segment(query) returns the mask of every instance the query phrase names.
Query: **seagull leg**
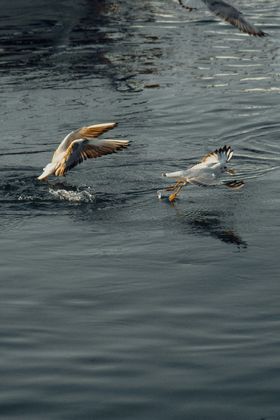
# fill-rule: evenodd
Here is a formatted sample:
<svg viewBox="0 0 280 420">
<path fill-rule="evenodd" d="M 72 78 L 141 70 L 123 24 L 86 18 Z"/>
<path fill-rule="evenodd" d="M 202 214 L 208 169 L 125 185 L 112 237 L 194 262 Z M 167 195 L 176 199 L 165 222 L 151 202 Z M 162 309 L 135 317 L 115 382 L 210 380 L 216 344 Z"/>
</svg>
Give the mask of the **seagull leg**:
<svg viewBox="0 0 280 420">
<path fill-rule="evenodd" d="M 168 186 L 166 189 L 163 190 L 169 192 L 171 191 L 174 191 L 177 187 L 177 182 L 176 184 Z"/>
<path fill-rule="evenodd" d="M 171 195 L 170 193 L 169 200 L 170 202 L 174 202 L 181 190 L 184 186 L 188 184 L 188 182 L 184 180 L 179 180 L 173 187 L 173 191 L 174 191 Z"/>
<path fill-rule="evenodd" d="M 159 199 L 166 198 L 166 193 L 167 193 L 174 190 L 174 189 L 176 185 L 172 185 L 162 190 L 158 190 L 157 193 L 157 195 Z"/>
<path fill-rule="evenodd" d="M 169 186 L 162 190 L 159 190 L 158 193 L 158 198 L 160 199 L 165 197 L 167 198 L 165 193 L 174 192 L 168 196 L 168 200 L 171 202 L 173 202 L 176 198 L 176 197 L 184 186 L 188 184 L 188 183 L 189 182 L 184 179 L 180 179 L 174 184 Z"/>
</svg>

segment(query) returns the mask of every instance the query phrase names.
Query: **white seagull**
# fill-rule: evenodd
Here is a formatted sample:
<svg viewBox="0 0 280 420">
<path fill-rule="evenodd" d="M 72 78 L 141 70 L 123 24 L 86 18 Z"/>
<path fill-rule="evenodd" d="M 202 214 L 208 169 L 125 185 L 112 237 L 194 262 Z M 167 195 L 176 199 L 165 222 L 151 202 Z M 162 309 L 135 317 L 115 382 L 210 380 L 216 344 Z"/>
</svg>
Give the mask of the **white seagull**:
<svg viewBox="0 0 280 420">
<path fill-rule="evenodd" d="M 229 4 L 222 0 L 178 0 L 179 4 L 187 10 L 191 11 L 200 7 L 204 3 L 210 11 L 221 19 L 237 27 L 241 31 L 250 35 L 261 37 L 268 35 L 261 30 L 258 29 L 247 21 L 243 16 L 241 12 Z"/>
<path fill-rule="evenodd" d="M 224 146 L 204 156 L 199 163 L 186 170 L 182 170 L 168 173 L 163 173 L 162 175 L 169 178 L 174 178 L 177 180 L 175 184 L 168 187 L 164 190 L 158 191 L 158 199 L 164 198 L 166 192 L 172 192 L 168 198 L 170 202 L 174 201 L 183 187 L 188 184 L 193 184 L 203 186 L 209 186 L 217 184 L 217 180 L 223 173 L 234 174 L 234 170 L 227 168 L 227 164 L 233 156 L 233 151 L 230 146 Z M 239 189 L 244 185 L 244 181 L 233 181 L 224 183 L 228 187 L 234 189 Z"/>
<path fill-rule="evenodd" d="M 113 122 L 88 126 L 80 128 L 78 130 L 70 132 L 63 140 L 55 151 L 53 155 L 51 163 L 47 164 L 42 173 L 38 178 L 39 180 L 43 180 L 51 175 L 58 176 L 63 176 L 71 169 L 86 159 L 95 158 L 116 152 L 125 148 L 129 145 L 129 141 L 125 140 L 104 139 L 98 139 L 97 137 L 116 126 L 118 124 Z"/>
</svg>

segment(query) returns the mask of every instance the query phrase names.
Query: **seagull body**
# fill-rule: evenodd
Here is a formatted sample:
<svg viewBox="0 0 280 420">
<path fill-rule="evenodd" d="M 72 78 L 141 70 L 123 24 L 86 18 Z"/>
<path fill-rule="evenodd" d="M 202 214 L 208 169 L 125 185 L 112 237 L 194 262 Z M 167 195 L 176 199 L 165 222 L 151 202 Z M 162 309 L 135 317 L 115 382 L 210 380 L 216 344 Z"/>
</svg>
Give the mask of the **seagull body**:
<svg viewBox="0 0 280 420">
<path fill-rule="evenodd" d="M 230 146 L 224 146 L 223 148 L 217 149 L 203 157 L 201 161 L 197 164 L 188 169 L 174 172 L 164 173 L 163 176 L 170 178 L 174 178 L 177 180 L 176 184 L 166 188 L 167 190 L 159 191 L 157 196 L 161 199 L 164 195 L 163 191 L 170 191 L 174 192 L 169 197 L 169 201 L 174 201 L 184 185 L 191 184 L 206 186 L 215 185 L 220 176 L 224 173 L 232 174 L 232 171 L 228 169 L 227 164 L 233 156 L 233 152 Z M 244 181 L 233 181 L 224 184 L 227 186 L 236 189 L 240 188 L 244 185 Z"/>
<path fill-rule="evenodd" d="M 178 0 L 180 5 L 190 11 L 199 8 L 202 4 L 206 5 L 210 12 L 214 14 L 223 20 L 238 28 L 242 32 L 246 33 L 250 35 L 262 37 L 268 34 L 258 29 L 247 21 L 243 16 L 241 12 L 234 7 L 222 0 L 187 0 L 183 2 L 183 0 Z"/>
<path fill-rule="evenodd" d="M 230 146 L 225 146 L 212 152 L 211 152 L 202 158 L 200 163 L 197 164 L 186 170 L 176 171 L 177 172 L 164 173 L 163 176 L 170 178 L 183 178 L 189 183 L 208 185 L 213 184 L 220 175 L 227 170 L 227 163 L 232 158 L 233 152 Z"/>
<path fill-rule="evenodd" d="M 129 142 L 125 140 L 119 140 L 107 139 L 109 140 L 97 139 L 100 135 L 113 128 L 118 124 L 114 123 L 106 123 L 104 124 L 100 124 L 83 127 L 75 131 L 70 132 L 62 141 L 54 153 L 51 163 L 47 164 L 42 173 L 38 178 L 40 180 L 45 180 L 49 175 L 59 176 L 63 176 L 71 169 L 83 161 L 90 158 L 95 158 L 121 150 L 125 148 L 129 145 Z"/>
</svg>

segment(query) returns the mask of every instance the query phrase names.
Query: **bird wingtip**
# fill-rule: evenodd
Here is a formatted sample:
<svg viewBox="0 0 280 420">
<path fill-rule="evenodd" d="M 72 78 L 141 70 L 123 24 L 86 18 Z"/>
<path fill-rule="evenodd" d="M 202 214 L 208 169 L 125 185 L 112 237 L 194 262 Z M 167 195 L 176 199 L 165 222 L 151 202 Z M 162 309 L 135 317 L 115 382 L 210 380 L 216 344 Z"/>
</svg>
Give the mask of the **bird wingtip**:
<svg viewBox="0 0 280 420">
<path fill-rule="evenodd" d="M 257 36 L 262 37 L 268 37 L 271 35 L 269 33 L 261 31 L 259 31 L 257 35 Z"/>
</svg>

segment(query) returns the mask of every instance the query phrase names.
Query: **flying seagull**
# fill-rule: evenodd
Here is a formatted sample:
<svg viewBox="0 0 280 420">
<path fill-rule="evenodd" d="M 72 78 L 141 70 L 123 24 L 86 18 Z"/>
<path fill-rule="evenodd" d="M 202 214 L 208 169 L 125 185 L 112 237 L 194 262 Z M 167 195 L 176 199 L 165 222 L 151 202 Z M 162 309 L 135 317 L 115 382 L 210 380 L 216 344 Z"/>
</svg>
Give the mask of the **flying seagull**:
<svg viewBox="0 0 280 420">
<path fill-rule="evenodd" d="M 170 202 L 174 201 L 183 187 L 188 184 L 193 184 L 203 186 L 209 186 L 217 184 L 217 180 L 223 173 L 234 174 L 234 170 L 227 168 L 227 164 L 233 156 L 233 151 L 230 146 L 224 146 L 204 156 L 199 163 L 186 170 L 182 170 L 168 173 L 163 173 L 162 175 L 169 178 L 176 178 L 176 184 L 170 186 L 163 190 L 158 191 L 158 199 L 165 198 L 165 194 L 171 192 L 168 198 Z M 244 181 L 231 181 L 223 184 L 232 189 L 238 189 L 244 186 Z"/>
<path fill-rule="evenodd" d="M 216 15 L 221 19 L 237 27 L 241 31 L 254 36 L 263 37 L 267 35 L 266 33 L 258 29 L 247 21 L 243 16 L 241 12 L 229 4 L 222 0 L 185 0 L 185 2 L 182 0 L 178 0 L 179 4 L 186 9 L 190 11 L 199 7 L 203 3 L 208 7 L 209 11 Z"/>
<path fill-rule="evenodd" d="M 63 176 L 71 169 L 80 163 L 87 159 L 94 158 L 113 153 L 126 148 L 129 144 L 128 140 L 98 139 L 97 137 L 116 126 L 116 123 L 103 123 L 105 124 L 100 124 L 83 127 L 69 133 L 63 140 L 55 151 L 53 155 L 51 163 L 47 164 L 42 173 L 38 178 L 40 180 L 45 180 L 49 175 L 59 176 Z"/>
</svg>

